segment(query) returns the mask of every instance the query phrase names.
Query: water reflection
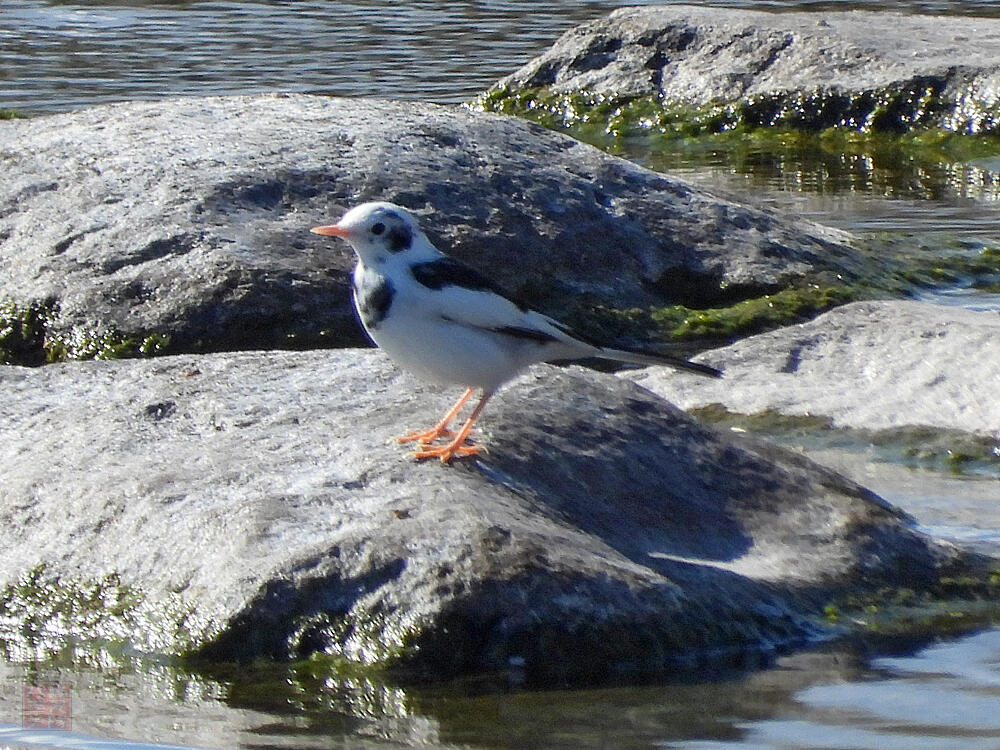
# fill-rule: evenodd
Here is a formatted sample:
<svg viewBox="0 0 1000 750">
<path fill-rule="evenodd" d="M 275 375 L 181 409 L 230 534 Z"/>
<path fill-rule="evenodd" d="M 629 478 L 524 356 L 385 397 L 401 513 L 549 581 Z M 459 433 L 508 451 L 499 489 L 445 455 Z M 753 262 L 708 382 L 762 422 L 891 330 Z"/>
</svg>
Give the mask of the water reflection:
<svg viewBox="0 0 1000 750">
<path fill-rule="evenodd" d="M 848 152 L 822 147 L 818 139 L 803 138 L 788 144 L 741 142 L 691 148 L 681 144 L 665 149 L 637 142 L 627 143 L 621 154 L 655 170 L 667 172 L 700 185 L 737 194 L 740 199 L 855 232 L 918 232 L 993 240 L 1000 235 L 1000 175 L 991 162 L 973 163 L 946 160 L 921 159 L 904 153 L 898 144 L 884 143 L 864 152 Z"/>
<path fill-rule="evenodd" d="M 795 696 L 796 715 L 745 724 L 745 735 L 736 742 L 695 742 L 666 746 L 705 750 L 734 750 L 738 748 L 851 749 L 949 750 L 953 748 L 994 750 L 1000 740 L 1000 630 L 992 630 L 959 641 L 935 645 L 914 656 L 874 659 L 865 680 L 842 683 L 826 682 L 800 690 Z"/>
<path fill-rule="evenodd" d="M 863 645 L 834 645 L 781 658 L 768 670 L 694 675 L 671 684 L 539 692 L 497 690 L 475 682 L 436 688 L 402 688 L 363 676 L 338 674 L 316 663 L 291 667 L 269 664 L 214 666 L 201 672 L 172 664 L 118 656 L 115 666 L 98 670 L 76 664 L 70 656 L 41 670 L 72 693 L 73 734 L 45 735 L 22 727 L 23 688 L 37 677 L 39 667 L 0 663 L 0 741 L 22 746 L 89 747 L 100 738 L 112 738 L 100 747 L 137 748 L 152 742 L 189 747 L 317 748 L 462 747 L 517 748 L 750 748 L 905 748 L 996 747 L 1000 732 L 1000 629 L 993 629 L 911 653 L 871 658 Z"/>
</svg>

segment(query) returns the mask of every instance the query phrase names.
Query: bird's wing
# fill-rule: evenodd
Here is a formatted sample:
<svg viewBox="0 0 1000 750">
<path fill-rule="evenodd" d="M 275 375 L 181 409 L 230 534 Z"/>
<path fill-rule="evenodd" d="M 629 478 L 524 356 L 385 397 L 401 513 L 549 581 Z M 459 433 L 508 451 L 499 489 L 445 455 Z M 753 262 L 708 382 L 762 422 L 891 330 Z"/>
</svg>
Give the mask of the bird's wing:
<svg viewBox="0 0 1000 750">
<path fill-rule="evenodd" d="M 427 290 L 428 313 L 456 323 L 550 346 L 546 355 L 561 359 L 598 357 L 640 365 L 665 365 L 710 377 L 721 377 L 722 372 L 710 366 L 640 349 L 611 348 L 589 341 L 564 324 L 514 301 L 482 274 L 448 257 L 413 265 L 411 271 L 415 280 Z"/>
<path fill-rule="evenodd" d="M 513 300 L 493 282 L 475 270 L 450 258 L 445 257 L 411 266 L 411 272 L 417 283 L 433 293 L 427 295 L 429 302 L 440 317 L 457 323 L 543 343 L 559 343 L 579 352 L 581 357 L 592 353 L 593 347 L 573 336 L 566 326 Z"/>
</svg>

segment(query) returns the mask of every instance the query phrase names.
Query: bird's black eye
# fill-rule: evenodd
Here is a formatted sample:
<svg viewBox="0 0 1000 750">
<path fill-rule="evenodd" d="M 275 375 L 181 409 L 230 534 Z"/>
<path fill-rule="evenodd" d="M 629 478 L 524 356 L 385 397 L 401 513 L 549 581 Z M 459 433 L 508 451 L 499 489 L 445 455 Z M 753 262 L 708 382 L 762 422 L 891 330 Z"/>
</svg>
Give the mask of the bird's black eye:
<svg viewBox="0 0 1000 750">
<path fill-rule="evenodd" d="M 376 222 L 370 229 L 371 233 L 375 235 L 379 235 L 383 234 L 386 228 L 384 224 L 380 222 Z"/>
</svg>

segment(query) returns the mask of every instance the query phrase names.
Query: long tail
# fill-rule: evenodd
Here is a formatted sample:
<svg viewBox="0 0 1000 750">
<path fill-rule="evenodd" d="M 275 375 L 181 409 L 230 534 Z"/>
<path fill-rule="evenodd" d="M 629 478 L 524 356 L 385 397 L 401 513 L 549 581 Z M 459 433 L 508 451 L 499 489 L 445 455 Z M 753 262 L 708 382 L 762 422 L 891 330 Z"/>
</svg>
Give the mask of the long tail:
<svg viewBox="0 0 1000 750">
<path fill-rule="evenodd" d="M 723 372 L 711 366 L 665 355 L 638 350 L 628 350 L 599 347 L 600 357 L 633 364 L 648 365 L 664 365 L 703 376 L 717 378 L 723 377 Z"/>
<path fill-rule="evenodd" d="M 664 365 L 708 377 L 719 378 L 723 377 L 722 371 L 710 366 L 640 349 L 622 349 L 603 346 L 574 331 L 561 322 L 537 312 L 529 311 L 523 313 L 529 325 L 522 328 L 506 326 L 502 330 L 509 334 L 515 331 L 520 336 L 555 344 L 560 343 L 565 346 L 565 359 L 597 357 L 628 363 L 643 365 Z M 564 355 L 560 354 L 549 360 L 561 359 Z"/>
</svg>

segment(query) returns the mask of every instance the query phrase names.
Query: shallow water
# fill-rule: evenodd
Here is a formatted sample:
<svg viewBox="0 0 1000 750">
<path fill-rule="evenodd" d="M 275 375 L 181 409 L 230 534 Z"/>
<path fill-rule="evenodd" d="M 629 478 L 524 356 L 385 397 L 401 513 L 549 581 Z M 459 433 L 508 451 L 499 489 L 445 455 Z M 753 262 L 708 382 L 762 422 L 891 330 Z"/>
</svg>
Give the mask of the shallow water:
<svg viewBox="0 0 1000 750">
<path fill-rule="evenodd" d="M 404 689 L 358 680 L 307 677 L 292 670 L 258 671 L 235 680 L 190 673 L 169 665 L 120 662 L 104 667 L 50 667 L 39 671 L 18 667 L 0 667 L 0 744 L 29 748 L 99 748 L 145 750 L 166 745 L 188 748 L 516 748 L 587 749 L 678 748 L 887 749 L 995 748 L 1000 744 L 1000 629 L 990 629 L 945 641 L 901 644 L 873 654 L 870 643 L 835 644 L 776 658 L 767 669 L 729 671 L 653 685 L 539 692 L 484 692 L 475 688 Z M 23 711 L 27 705 L 29 723 L 46 700 L 53 720 L 67 728 L 24 727 Z"/>
<path fill-rule="evenodd" d="M 931 175 L 921 168 L 923 184 L 914 179 L 910 170 L 900 169 L 891 174 L 882 173 L 877 180 L 871 172 L 856 174 L 850 179 L 831 175 L 822 163 L 803 158 L 765 169 L 751 166 L 736 168 L 730 163 L 712 164 L 694 162 L 664 170 L 704 187 L 725 191 L 743 200 L 857 233 L 895 233 L 918 234 L 927 239 L 934 237 L 976 239 L 995 241 L 1000 235 L 1000 172 L 968 164 L 957 164 L 939 168 L 937 175 Z"/>
<path fill-rule="evenodd" d="M 1000 738 L 1000 628 L 939 642 L 836 643 L 736 669 L 681 676 L 668 684 L 543 692 L 498 690 L 477 683 L 418 690 L 274 665 L 189 671 L 171 663 L 90 649 L 35 665 L 0 664 L 0 747 L 148 748 L 150 743 L 209 748 L 724 748 L 999 748 Z M 510 0 L 446 3 L 419 0 L 400 6 L 379 2 L 235 2 L 186 0 L 1 0 L 0 5 L 0 106 L 37 114 L 126 99 L 281 90 L 460 102 L 473 96 L 547 47 L 564 29 L 626 3 Z M 738 198 L 854 231 L 910 236 L 927 253 L 964 241 L 971 247 L 1000 238 L 1000 163 L 993 159 L 928 168 L 900 161 L 888 171 L 876 159 L 839 155 L 750 150 L 629 156 Z M 1000 554 L 1000 482 L 995 475 L 961 476 L 900 465 L 867 445 L 830 447 L 806 440 L 799 448 L 870 487 L 909 512 L 928 533 Z M 954 286 L 922 292 L 931 301 L 1000 310 L 1000 293 Z M 894 3 L 907 10 L 1000 15 L 996 2 L 927 2 Z M 882 2 L 744 2 L 717 4 L 776 9 L 884 8 Z M 71 731 L 25 728 L 33 707 L 59 720 L 59 700 L 68 697 Z"/>
<path fill-rule="evenodd" d="M 900 155 L 894 148 L 874 146 L 870 153 L 838 154 L 811 145 L 778 147 L 766 144 L 722 146 L 715 150 L 682 148 L 660 153 L 641 142 L 632 142 L 619 149 L 622 156 L 745 203 L 852 232 L 881 244 L 896 256 L 933 265 L 942 257 L 973 257 L 985 247 L 997 247 L 1000 236 L 1000 157 L 948 163 L 929 163 Z M 913 289 L 914 299 L 981 310 L 1000 310 L 1000 267 L 989 279 L 974 280 L 960 276 L 939 286 Z"/>
</svg>

